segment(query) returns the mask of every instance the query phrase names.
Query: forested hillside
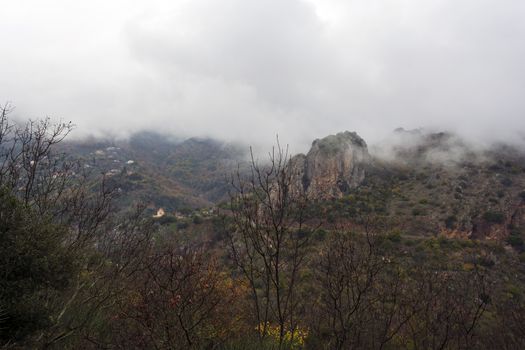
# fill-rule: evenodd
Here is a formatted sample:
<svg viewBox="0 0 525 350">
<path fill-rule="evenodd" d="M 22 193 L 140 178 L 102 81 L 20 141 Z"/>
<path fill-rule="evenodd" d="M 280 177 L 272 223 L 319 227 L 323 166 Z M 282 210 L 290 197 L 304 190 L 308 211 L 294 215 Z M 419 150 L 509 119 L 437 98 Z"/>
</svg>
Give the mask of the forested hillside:
<svg viewBox="0 0 525 350">
<path fill-rule="evenodd" d="M 452 134 L 419 134 L 417 143 L 389 144 L 388 155 L 371 149 L 357 134 L 347 132 L 314 141 L 308 154 L 291 156 L 284 147 L 276 146 L 267 162 L 249 161 L 249 154 L 239 147 L 210 140 L 191 139 L 182 141 L 142 133 L 126 141 L 67 141 L 70 124 L 53 124 L 47 120 L 20 125 L 9 121 L 9 110 L 3 109 L 0 121 L 0 342 L 1 348 L 106 349 L 517 349 L 525 346 L 525 258 L 524 247 L 525 167 L 524 154 L 517 148 L 500 146 L 481 151 L 458 144 Z"/>
<path fill-rule="evenodd" d="M 103 174 L 109 183 L 116 187 L 120 194 L 117 202 L 122 208 L 141 201 L 153 210 L 161 207 L 169 211 L 210 207 L 227 198 L 228 188 L 228 178 L 232 170 L 249 159 L 247 149 L 235 144 L 229 144 L 209 139 L 192 138 L 185 140 L 180 140 L 156 133 L 144 132 L 133 135 L 127 140 L 101 139 L 87 139 L 80 141 L 63 142 L 60 149 L 73 158 L 78 158 L 83 161 L 85 169 L 98 175 Z"/>
</svg>

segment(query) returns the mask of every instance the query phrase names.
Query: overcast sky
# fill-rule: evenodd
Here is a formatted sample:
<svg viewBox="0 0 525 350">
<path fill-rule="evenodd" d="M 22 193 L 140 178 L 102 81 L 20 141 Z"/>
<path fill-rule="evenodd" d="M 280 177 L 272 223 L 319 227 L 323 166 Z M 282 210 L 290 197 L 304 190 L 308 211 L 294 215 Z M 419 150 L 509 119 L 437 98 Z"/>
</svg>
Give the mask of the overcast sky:
<svg viewBox="0 0 525 350">
<path fill-rule="evenodd" d="M 17 115 L 35 118 L 47 115 L 73 121 L 77 126 L 77 134 L 110 133 L 121 135 L 143 129 L 155 129 L 183 136 L 208 136 L 257 144 L 272 143 L 276 133 L 289 144 L 304 145 L 317 137 L 343 130 L 355 130 L 367 140 L 377 140 L 399 125 L 406 128 L 429 127 L 452 129 L 472 138 L 505 140 L 523 136 L 525 129 L 525 0 L 159 0 L 92 0 L 88 1 L 56 0 L 0 0 L 0 102 L 10 101 L 15 105 Z"/>
</svg>

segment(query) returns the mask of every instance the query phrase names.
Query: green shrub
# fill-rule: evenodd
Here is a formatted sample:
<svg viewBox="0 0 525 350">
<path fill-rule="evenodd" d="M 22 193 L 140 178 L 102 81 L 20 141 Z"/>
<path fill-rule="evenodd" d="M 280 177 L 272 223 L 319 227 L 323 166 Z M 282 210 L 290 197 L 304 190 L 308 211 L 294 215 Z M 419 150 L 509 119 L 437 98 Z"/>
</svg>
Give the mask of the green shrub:
<svg viewBox="0 0 525 350">
<path fill-rule="evenodd" d="M 463 239 L 458 241 L 461 247 L 466 248 L 471 248 L 475 246 L 475 242 L 473 240 L 467 239 Z"/>
<path fill-rule="evenodd" d="M 194 224 L 202 224 L 203 222 L 203 218 L 200 216 L 199 215 L 195 215 L 192 220 Z"/>
<path fill-rule="evenodd" d="M 523 247 L 524 243 L 524 242 L 521 236 L 511 234 L 508 238 L 507 241 L 510 245 L 516 248 Z"/>
<path fill-rule="evenodd" d="M 5 344 L 22 341 L 32 335 L 42 332 L 52 324 L 53 305 L 46 303 L 45 296 L 55 295 L 67 288 L 79 269 L 77 258 L 74 251 L 67 249 L 63 243 L 68 234 L 67 227 L 53 224 L 49 219 L 38 214 L 27 207 L 12 195 L 0 189 L 0 333 L 0 348 Z"/>
<path fill-rule="evenodd" d="M 315 231 L 314 235 L 314 239 L 319 241 L 323 241 L 325 238 L 328 232 L 323 229 L 319 229 Z"/>
<path fill-rule="evenodd" d="M 479 257 L 477 261 L 479 265 L 489 268 L 493 267 L 496 263 L 494 258 L 493 256 L 485 255 L 480 257 Z"/>
<path fill-rule="evenodd" d="M 182 230 L 188 228 L 189 226 L 190 225 L 186 222 L 185 221 L 181 222 L 178 222 L 177 224 L 177 228 L 178 230 Z"/>
<path fill-rule="evenodd" d="M 422 216 L 426 215 L 426 211 L 424 209 L 420 208 L 414 208 L 412 211 L 412 215 L 415 216 Z"/>
<path fill-rule="evenodd" d="M 177 222 L 177 218 L 171 215 L 165 215 L 157 219 L 159 224 L 162 225 L 170 225 Z"/>
<path fill-rule="evenodd" d="M 399 243 L 401 240 L 401 233 L 399 230 L 395 230 L 388 234 L 387 239 L 391 241 L 392 242 Z"/>
<path fill-rule="evenodd" d="M 503 186 L 508 187 L 512 186 L 513 183 L 511 179 L 506 177 L 507 178 L 504 178 L 500 181 Z"/>
<path fill-rule="evenodd" d="M 442 236 L 438 238 L 438 241 L 441 248 L 455 250 L 459 249 L 461 247 L 459 242 L 458 241 L 454 239 L 450 239 L 446 237 L 442 237 Z"/>
<path fill-rule="evenodd" d="M 406 239 L 404 243 L 407 247 L 411 247 L 416 245 L 417 243 L 417 241 L 412 239 Z"/>
<path fill-rule="evenodd" d="M 190 208 L 186 207 L 183 207 L 179 209 L 179 212 L 184 215 L 189 215 L 194 211 Z"/>
<path fill-rule="evenodd" d="M 451 229 L 455 228 L 455 225 L 457 221 L 457 217 L 454 215 L 449 215 L 445 220 L 445 224 L 446 228 Z"/>
<path fill-rule="evenodd" d="M 504 222 L 505 219 L 505 215 L 503 213 L 494 211 L 488 211 L 483 214 L 483 219 L 490 223 L 496 223 L 500 224 Z"/>
</svg>

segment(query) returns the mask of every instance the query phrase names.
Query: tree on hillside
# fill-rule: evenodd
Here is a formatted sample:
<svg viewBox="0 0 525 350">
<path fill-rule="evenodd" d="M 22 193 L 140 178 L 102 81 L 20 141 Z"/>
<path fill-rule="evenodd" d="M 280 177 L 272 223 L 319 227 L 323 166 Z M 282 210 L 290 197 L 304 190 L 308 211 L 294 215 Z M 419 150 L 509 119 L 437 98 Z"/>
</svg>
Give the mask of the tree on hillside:
<svg viewBox="0 0 525 350">
<path fill-rule="evenodd" d="M 281 347 L 287 333 L 292 336 L 299 325 L 298 313 L 302 302 L 298 295 L 309 237 L 304 231 L 305 209 L 308 202 L 304 193 L 297 184 L 301 182 L 291 165 L 288 150 L 283 148 L 278 144 L 269 155 L 269 163 L 262 165 L 257 164 L 252 152 L 251 163 L 251 172 L 246 177 L 238 171 L 232 179 L 231 210 L 233 224 L 230 230 L 229 238 L 231 253 L 234 261 L 250 287 L 257 329 L 261 339 L 267 335 L 272 324 L 277 325 L 277 337 Z"/>
<path fill-rule="evenodd" d="M 485 273 L 477 269 L 470 271 L 457 271 L 444 268 L 426 261 L 415 266 L 385 248 L 388 236 L 372 236 L 366 229 L 364 233 L 344 231 L 334 232 L 323 245 L 321 252 L 314 265 L 316 275 L 318 296 L 313 307 L 316 315 L 310 322 L 311 328 L 320 346 L 331 349 L 361 348 L 374 349 L 412 347 L 430 349 L 459 348 L 464 349 L 475 347 L 482 317 L 490 304 Z"/>
<path fill-rule="evenodd" d="M 241 289 L 229 278 L 219 271 L 216 260 L 203 247 L 171 241 L 160 247 L 153 247 L 147 257 L 141 264 L 141 270 L 134 282 L 118 301 L 115 314 L 109 323 L 111 334 L 108 339 L 109 343 L 122 349 L 137 348 L 172 349 L 211 348 L 233 336 L 238 328 L 239 311 L 236 307 Z"/>
<path fill-rule="evenodd" d="M 0 243 L 2 271 L 0 282 L 2 287 L 0 310 L 3 327 L 1 331 L 3 343 L 31 346 L 49 346 L 66 341 L 73 336 L 82 334 L 124 288 L 125 280 L 131 278 L 146 246 L 150 244 L 150 231 L 139 214 L 120 219 L 113 215 L 111 204 L 115 192 L 107 187 L 104 180 L 85 173 L 82 164 L 59 151 L 59 145 L 73 128 L 70 123 L 53 123 L 48 119 L 20 124 L 12 123 L 8 118 L 11 108 L 7 105 L 0 109 L 0 176 L 1 212 Z"/>
<path fill-rule="evenodd" d="M 56 295 L 67 289 L 79 267 L 73 254 L 62 244 L 67 234 L 67 230 L 62 226 L 54 224 L 47 218 L 41 217 L 5 190 L 1 189 L 0 194 L 0 308 L 3 316 L 0 322 L 0 344 L 6 344 L 19 342 L 37 331 L 51 326 L 52 322 L 49 317 L 53 310 L 49 303 L 50 295 Z"/>
</svg>

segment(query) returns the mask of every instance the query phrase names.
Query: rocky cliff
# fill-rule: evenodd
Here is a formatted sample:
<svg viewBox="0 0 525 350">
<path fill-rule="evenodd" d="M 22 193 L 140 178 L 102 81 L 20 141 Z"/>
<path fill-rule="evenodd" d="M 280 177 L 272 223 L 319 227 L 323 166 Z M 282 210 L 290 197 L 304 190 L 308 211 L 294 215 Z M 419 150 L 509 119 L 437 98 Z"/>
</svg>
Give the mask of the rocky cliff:
<svg viewBox="0 0 525 350">
<path fill-rule="evenodd" d="M 354 132 L 346 131 L 335 135 L 331 135 L 321 139 L 317 139 L 312 143 L 312 147 L 306 155 L 302 154 L 297 155 L 292 159 L 291 164 L 298 175 L 299 186 L 313 199 L 322 199 L 339 198 L 350 189 L 356 187 L 364 180 L 365 174 L 365 167 L 370 161 L 370 157 L 366 143 L 363 139 Z"/>
</svg>

